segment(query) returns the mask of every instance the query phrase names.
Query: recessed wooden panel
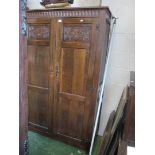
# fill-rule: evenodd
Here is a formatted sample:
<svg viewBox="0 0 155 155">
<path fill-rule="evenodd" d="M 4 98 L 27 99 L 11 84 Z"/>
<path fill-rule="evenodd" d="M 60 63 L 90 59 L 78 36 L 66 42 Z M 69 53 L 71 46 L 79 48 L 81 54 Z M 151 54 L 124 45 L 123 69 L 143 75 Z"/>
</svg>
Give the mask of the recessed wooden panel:
<svg viewBox="0 0 155 155">
<path fill-rule="evenodd" d="M 44 128 L 48 128 L 48 119 L 49 109 L 48 105 L 49 99 L 48 90 L 44 90 L 35 88 L 30 88 L 29 86 L 28 92 L 29 108 L 29 122 L 35 124 L 37 126 Z"/>
<path fill-rule="evenodd" d="M 84 102 L 78 101 L 73 99 L 71 100 L 67 99 L 67 97 L 60 97 L 59 99 L 58 106 L 57 104 L 58 108 L 59 117 L 57 118 L 58 124 L 57 128 L 57 132 L 65 136 L 69 136 L 73 138 L 81 139 L 82 133 L 84 110 Z"/>
<path fill-rule="evenodd" d="M 28 49 L 28 83 L 32 85 L 40 86 L 41 87 L 47 87 L 48 89 L 49 78 L 48 80 L 49 68 L 49 58 L 50 60 L 49 53 L 49 47 L 47 46 L 30 46 L 29 44 Z"/>
<path fill-rule="evenodd" d="M 86 67 L 87 57 L 87 50 L 85 49 L 78 49 L 64 48 L 63 50 L 62 48 L 61 65 L 62 65 L 61 70 L 61 78 L 60 91 L 63 92 L 72 93 L 70 94 L 84 95 L 85 81 L 85 77 L 87 73 Z"/>
</svg>

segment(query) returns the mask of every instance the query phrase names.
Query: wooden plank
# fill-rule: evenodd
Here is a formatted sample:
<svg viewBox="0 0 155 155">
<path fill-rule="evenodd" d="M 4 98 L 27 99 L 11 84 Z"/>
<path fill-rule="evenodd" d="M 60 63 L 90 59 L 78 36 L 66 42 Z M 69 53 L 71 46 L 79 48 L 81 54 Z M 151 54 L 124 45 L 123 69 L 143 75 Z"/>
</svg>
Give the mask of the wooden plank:
<svg viewBox="0 0 155 155">
<path fill-rule="evenodd" d="M 104 137 L 103 141 L 99 155 L 112 155 L 117 151 L 117 147 L 119 143 L 119 138 L 121 134 L 122 130 L 121 131 L 122 123 L 122 119 L 124 116 L 125 108 L 126 102 L 127 104 L 128 90 L 128 86 L 125 88 L 124 89 L 122 95 L 120 99 L 119 104 L 115 113 L 115 117 L 114 114 L 114 112 L 112 113 L 111 114 L 106 128 L 104 134 L 103 139 Z"/>
<path fill-rule="evenodd" d="M 107 125 L 104 133 L 102 142 L 101 147 L 99 153 L 99 155 L 103 155 L 109 142 L 109 141 L 111 134 L 111 130 L 113 125 L 114 119 L 116 112 L 114 111 L 112 112 L 111 113 L 109 119 L 107 123 Z"/>
<path fill-rule="evenodd" d="M 47 18 L 28 18 L 27 21 L 28 24 L 50 24 L 51 20 Z"/>
<path fill-rule="evenodd" d="M 65 48 L 74 48 L 79 49 L 83 48 L 86 49 L 84 48 L 88 49 L 90 46 L 90 44 L 86 43 L 74 42 L 76 41 L 72 42 L 64 41 L 62 43 L 62 47 Z"/>
<path fill-rule="evenodd" d="M 28 39 L 27 41 L 28 45 L 36 45 L 45 46 L 49 46 L 49 41 L 47 40 L 32 40 Z"/>
<path fill-rule="evenodd" d="M 118 151 L 117 155 L 127 155 L 127 143 L 126 142 L 121 140 L 119 143 Z"/>
<path fill-rule="evenodd" d="M 86 98 L 87 97 L 85 97 L 78 95 L 72 94 L 61 92 L 59 92 L 60 97 L 68 98 L 70 100 L 75 100 L 84 102 Z"/>
</svg>

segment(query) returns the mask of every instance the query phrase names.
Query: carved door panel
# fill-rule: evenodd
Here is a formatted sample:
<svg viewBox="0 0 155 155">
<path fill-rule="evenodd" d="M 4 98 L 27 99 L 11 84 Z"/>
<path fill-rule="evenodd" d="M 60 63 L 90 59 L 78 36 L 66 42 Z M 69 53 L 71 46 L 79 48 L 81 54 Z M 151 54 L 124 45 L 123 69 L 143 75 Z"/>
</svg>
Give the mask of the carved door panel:
<svg viewBox="0 0 155 155">
<path fill-rule="evenodd" d="M 50 45 L 50 20 L 42 19 L 32 19 L 28 21 L 28 74 L 28 92 L 29 114 L 29 125 L 31 129 L 38 130 L 42 132 L 49 132 L 51 121 L 50 117 L 51 111 L 51 95 L 50 90 L 51 92 L 50 83 L 51 83 L 50 79 L 51 73 L 50 74 L 51 68 L 52 58 L 51 54 Z"/>
<path fill-rule="evenodd" d="M 65 18 L 63 19 L 56 19 L 55 23 L 56 31 L 56 50 L 54 55 L 55 61 L 55 84 L 54 107 L 54 133 L 64 138 L 68 139 L 72 141 L 79 142 L 87 141 L 90 137 L 89 133 L 89 125 L 87 124 L 92 124 L 93 122 L 89 117 L 93 106 L 91 104 L 91 98 L 93 91 L 93 76 L 95 56 L 94 55 L 94 43 L 96 36 L 96 23 L 97 23 L 96 19 L 84 18 L 83 19 L 79 18 Z"/>
</svg>

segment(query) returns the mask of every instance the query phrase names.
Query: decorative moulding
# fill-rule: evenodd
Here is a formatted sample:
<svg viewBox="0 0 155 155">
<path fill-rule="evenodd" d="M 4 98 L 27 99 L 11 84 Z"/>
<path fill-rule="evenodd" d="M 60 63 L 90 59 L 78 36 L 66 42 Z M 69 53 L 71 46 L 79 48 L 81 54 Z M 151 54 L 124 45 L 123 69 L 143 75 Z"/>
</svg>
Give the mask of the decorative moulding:
<svg viewBox="0 0 155 155">
<path fill-rule="evenodd" d="M 82 26 L 84 27 L 80 26 L 64 26 L 64 30 L 63 39 L 65 41 L 79 41 L 88 42 L 90 41 L 91 27 L 89 26 Z"/>
<path fill-rule="evenodd" d="M 99 11 L 98 9 L 88 10 L 90 9 L 87 9 L 83 10 L 56 10 L 48 11 L 50 10 L 46 11 L 47 10 L 43 11 L 27 12 L 27 17 L 35 18 L 36 17 L 74 17 L 72 16 L 77 17 L 98 17 L 99 15 Z"/>
</svg>

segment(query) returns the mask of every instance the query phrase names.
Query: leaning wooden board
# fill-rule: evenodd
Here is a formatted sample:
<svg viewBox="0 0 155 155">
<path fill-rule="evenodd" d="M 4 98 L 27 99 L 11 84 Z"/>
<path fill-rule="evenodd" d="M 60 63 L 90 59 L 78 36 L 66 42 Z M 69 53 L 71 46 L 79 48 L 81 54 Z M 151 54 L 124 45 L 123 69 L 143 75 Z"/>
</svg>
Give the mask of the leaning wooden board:
<svg viewBox="0 0 155 155">
<path fill-rule="evenodd" d="M 98 155 L 114 155 L 116 153 L 120 153 L 121 154 L 123 150 L 122 149 L 122 145 L 125 152 L 126 147 L 125 149 L 124 147 L 124 143 L 120 143 L 121 137 L 123 131 L 122 128 L 124 120 L 125 115 L 126 105 L 128 97 L 128 87 L 127 87 L 123 90 L 116 112 L 114 111 L 111 113 L 106 127 L 105 131 L 103 135 L 103 141 Z M 121 145 L 121 148 L 119 148 L 119 145 Z"/>
</svg>

